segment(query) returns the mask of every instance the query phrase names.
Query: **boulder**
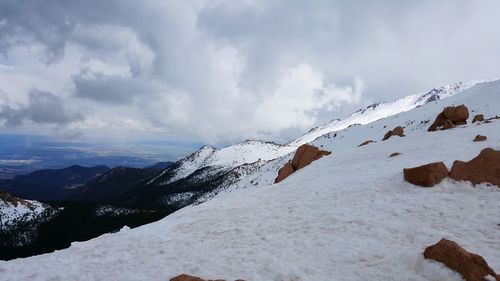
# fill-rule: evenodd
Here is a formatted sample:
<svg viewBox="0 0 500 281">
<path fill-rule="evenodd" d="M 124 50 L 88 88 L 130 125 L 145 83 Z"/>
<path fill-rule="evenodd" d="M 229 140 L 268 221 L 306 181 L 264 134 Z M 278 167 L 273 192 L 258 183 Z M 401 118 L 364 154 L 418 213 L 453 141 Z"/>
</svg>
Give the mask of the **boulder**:
<svg viewBox="0 0 500 281">
<path fill-rule="evenodd" d="M 278 175 L 275 179 L 275 184 L 283 180 L 296 171 L 308 165 L 314 161 L 326 155 L 330 155 L 332 153 L 329 151 L 321 150 L 313 145 L 303 144 L 297 149 L 294 156 L 292 160 L 286 164 L 278 171 Z"/>
<path fill-rule="evenodd" d="M 226 281 L 222 279 L 220 279 L 210 280 L 212 279 L 206 280 L 196 276 L 193 276 L 185 274 L 181 274 L 181 275 L 171 278 L 170 281 Z M 246 280 L 240 279 L 234 280 L 236 281 L 244 281 Z"/>
<path fill-rule="evenodd" d="M 445 130 L 450 129 L 455 127 L 455 123 L 454 125 L 452 121 L 447 119 L 443 125 L 443 130 Z"/>
<path fill-rule="evenodd" d="M 384 136 L 382 140 L 386 140 L 393 136 L 397 136 L 404 137 L 404 131 L 403 127 L 399 126 L 397 126 L 392 130 L 388 131 Z"/>
<path fill-rule="evenodd" d="M 390 153 L 389 157 L 393 157 L 401 155 L 401 153 L 397 152 L 395 152 L 391 154 Z"/>
<path fill-rule="evenodd" d="M 476 136 L 473 141 L 477 142 L 482 141 L 488 140 L 487 139 L 487 137 L 482 135 L 476 135 Z"/>
<path fill-rule="evenodd" d="M 415 185 L 426 187 L 431 187 L 439 183 L 448 176 L 448 170 L 442 161 L 428 164 L 412 168 L 407 168 L 403 169 L 404 177 L 406 181 Z"/>
<path fill-rule="evenodd" d="M 170 279 L 170 281 L 205 281 L 205 280 L 199 277 L 189 275 L 185 274 L 180 274 L 182 275 L 179 275 Z"/>
<path fill-rule="evenodd" d="M 326 150 L 321 150 L 318 148 L 314 146 L 306 144 L 302 144 L 297 150 L 291 162 L 291 164 L 295 171 L 304 167 L 308 165 L 314 161 L 322 157 L 323 156 L 328 155 L 332 152 L 324 151 Z"/>
<path fill-rule="evenodd" d="M 474 185 L 481 183 L 489 183 L 498 187 L 500 187 L 500 152 L 491 148 L 486 148 L 481 151 L 479 155 L 467 162 L 459 161 L 455 161 L 451 169 L 450 176 L 452 179 L 460 181 L 461 180 L 470 181 Z"/>
<path fill-rule="evenodd" d="M 440 128 L 444 129 L 448 129 L 452 128 L 457 125 L 463 125 L 467 124 L 467 120 L 469 116 L 468 108 L 464 105 L 460 105 L 455 107 L 454 106 L 446 107 L 442 112 L 438 114 L 434 122 L 428 129 L 428 131 L 435 131 Z"/>
<path fill-rule="evenodd" d="M 278 175 L 275 179 L 274 183 L 277 183 L 283 180 L 293 173 L 294 173 L 294 171 L 293 167 L 290 162 L 288 162 L 278 171 Z"/>
<path fill-rule="evenodd" d="M 484 120 L 484 115 L 482 114 L 477 114 L 479 115 L 475 115 L 472 121 L 472 123 L 479 122 L 483 122 Z"/>
<path fill-rule="evenodd" d="M 466 121 L 469 117 L 469 113 L 468 108 L 464 105 L 460 105 L 455 107 L 451 106 L 452 107 L 446 107 L 443 111 L 445 118 L 451 121 L 455 124 L 463 123 L 466 124 Z"/>
<path fill-rule="evenodd" d="M 485 277 L 491 276 L 493 280 L 498 280 L 498 277 L 492 268 L 487 263 L 484 258 L 476 254 L 468 252 L 453 241 L 449 240 L 443 238 L 437 243 L 426 248 L 423 255 L 424 255 L 425 259 L 431 259 L 444 264 L 449 268 L 459 273 L 467 281 L 481 281 L 486 280 Z"/>
<path fill-rule="evenodd" d="M 359 147 L 372 143 L 374 143 L 374 141 L 372 140 L 368 140 L 364 142 L 357 146 Z"/>
</svg>

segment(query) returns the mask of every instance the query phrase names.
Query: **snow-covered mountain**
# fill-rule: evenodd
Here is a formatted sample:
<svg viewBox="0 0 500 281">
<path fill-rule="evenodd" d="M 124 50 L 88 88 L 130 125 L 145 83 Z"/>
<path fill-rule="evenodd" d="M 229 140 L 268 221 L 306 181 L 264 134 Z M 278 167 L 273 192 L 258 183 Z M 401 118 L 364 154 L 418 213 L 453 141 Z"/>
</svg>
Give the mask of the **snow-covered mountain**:
<svg viewBox="0 0 500 281">
<path fill-rule="evenodd" d="M 209 146 L 204 146 L 192 154 L 173 165 L 151 180 L 150 184 L 166 185 L 187 177 L 200 169 L 209 167 L 203 175 L 212 175 L 221 171 L 228 171 L 237 167 L 241 170 L 253 170 L 271 160 L 279 158 L 292 152 L 302 144 L 310 142 L 323 135 L 344 129 L 355 124 L 365 124 L 403 112 L 416 108 L 427 103 L 447 98 L 464 91 L 481 82 L 477 81 L 459 82 L 435 88 L 427 92 L 413 95 L 389 102 L 383 102 L 371 105 L 364 109 L 360 109 L 347 118 L 342 120 L 336 119 L 313 129 L 304 135 L 286 145 L 281 145 L 274 143 L 255 140 L 248 140 L 244 142 L 219 149 Z M 222 184 L 227 186 L 235 182 Z M 224 189 L 220 188 L 212 194 Z"/>
<path fill-rule="evenodd" d="M 428 103 L 447 98 L 462 92 L 483 81 L 476 80 L 476 81 L 459 82 L 435 88 L 427 92 L 408 96 L 393 101 L 376 103 L 355 112 L 348 117 L 342 120 L 338 119 L 333 120 L 325 124 L 312 129 L 308 133 L 291 142 L 290 145 L 295 146 L 310 142 L 323 135 L 328 133 L 341 130 L 353 125 L 358 124 L 362 125 L 403 112 L 410 110 Z"/>
<path fill-rule="evenodd" d="M 189 176 L 194 172 L 202 168 L 211 167 L 213 172 L 218 172 L 222 170 L 229 170 L 247 164 L 275 159 L 296 149 L 295 147 L 286 145 L 281 145 L 274 143 L 255 140 L 248 140 L 238 144 L 219 149 L 209 146 L 204 146 L 187 157 L 181 160 L 167 169 L 157 177 L 153 179 L 150 183 L 154 183 L 162 185 L 168 184 Z"/>
<path fill-rule="evenodd" d="M 18 198 L 4 191 L 0 191 L 0 235 L 2 238 L 0 242 L 0 246 L 5 244 L 22 246 L 30 242 L 36 235 L 36 230 L 39 225 L 45 221 L 50 219 L 60 211 L 59 207 L 58 209 L 34 200 L 27 200 Z M 10 241 L 13 236 L 7 235 L 11 232 L 19 233 L 14 237 L 17 237 L 15 241 Z"/>
<path fill-rule="evenodd" d="M 296 172 L 279 184 L 272 184 L 279 168 L 290 159 L 293 149 L 280 151 L 271 157 L 262 158 L 258 166 L 249 161 L 230 170 L 240 175 L 225 190 L 206 202 L 184 208 L 160 221 L 134 229 L 125 228 L 116 234 L 107 234 L 87 242 L 73 243 L 70 248 L 49 254 L 0 263 L 1 279 L 12 280 L 24 279 L 39 280 L 77 279 L 96 280 L 166 280 L 182 272 L 212 278 L 288 281 L 325 280 L 425 280 L 460 281 L 461 277 L 441 264 L 425 260 L 422 254 L 424 248 L 444 237 L 456 241 L 469 251 L 481 254 L 496 271 L 500 272 L 500 232 L 498 216 L 500 212 L 500 189 L 484 184 L 472 187 L 470 183 L 447 179 L 431 189 L 416 187 L 403 180 L 402 169 L 442 160 L 449 168 L 454 160 L 469 160 L 488 146 L 500 151 L 500 118 L 489 123 L 471 124 L 470 120 L 476 113 L 491 117 L 500 115 L 500 80 L 476 85 L 469 89 L 445 99 L 441 96 L 412 109 L 400 111 L 364 125 L 350 126 L 313 137 L 312 144 L 334 152 Z M 429 125 L 445 106 L 465 104 L 470 112 L 469 123 L 447 131 L 427 132 Z M 216 149 L 203 148 L 203 155 L 193 156 L 192 166 L 204 168 L 227 163 L 239 164 L 245 162 L 206 161 Z M 405 127 L 405 137 L 394 137 L 382 142 L 385 133 L 397 126 Z M 477 133 L 489 138 L 483 142 L 472 142 Z M 369 138 L 377 142 L 361 147 L 357 146 Z M 403 153 L 396 157 L 387 157 L 394 152 Z M 239 167 L 252 167 L 241 172 Z"/>
</svg>

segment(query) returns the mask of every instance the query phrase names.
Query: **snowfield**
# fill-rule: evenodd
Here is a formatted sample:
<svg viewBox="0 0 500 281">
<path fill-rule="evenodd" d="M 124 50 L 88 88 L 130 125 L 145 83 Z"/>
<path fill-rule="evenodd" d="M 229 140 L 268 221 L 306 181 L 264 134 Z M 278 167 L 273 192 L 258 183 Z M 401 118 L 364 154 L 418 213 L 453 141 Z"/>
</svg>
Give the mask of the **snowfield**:
<svg viewBox="0 0 500 281">
<path fill-rule="evenodd" d="M 403 181 L 402 169 L 442 160 L 450 169 L 454 160 L 470 160 L 486 147 L 500 150 L 500 119 L 478 125 L 470 123 L 474 115 L 481 113 L 488 117 L 500 115 L 500 80 L 478 85 L 459 94 L 366 125 L 354 126 L 316 138 L 312 143 L 334 153 L 296 172 L 279 184 L 271 184 L 279 168 L 290 158 L 291 154 L 267 163 L 216 197 L 200 205 L 186 207 L 160 221 L 134 229 L 125 228 L 117 233 L 104 235 L 90 241 L 72 244 L 70 248 L 43 255 L 0 263 L 0 280 L 166 280 L 182 272 L 207 278 L 242 279 L 253 281 L 359 280 L 460 281 L 461 277 L 441 264 L 423 259 L 423 249 L 444 237 L 455 241 L 467 250 L 482 255 L 496 272 L 500 272 L 500 188 L 483 184 L 473 187 L 468 183 L 447 179 L 431 189 L 418 187 Z M 445 131 L 427 132 L 427 128 L 444 106 L 463 104 L 469 107 L 469 124 Z M 406 137 L 394 137 L 382 142 L 383 133 L 399 125 L 405 126 Z M 471 141 L 478 134 L 486 135 L 489 140 L 482 142 Z M 369 138 L 378 142 L 361 147 L 356 147 Z M 388 158 L 392 152 L 401 152 L 400 156 Z"/>
</svg>

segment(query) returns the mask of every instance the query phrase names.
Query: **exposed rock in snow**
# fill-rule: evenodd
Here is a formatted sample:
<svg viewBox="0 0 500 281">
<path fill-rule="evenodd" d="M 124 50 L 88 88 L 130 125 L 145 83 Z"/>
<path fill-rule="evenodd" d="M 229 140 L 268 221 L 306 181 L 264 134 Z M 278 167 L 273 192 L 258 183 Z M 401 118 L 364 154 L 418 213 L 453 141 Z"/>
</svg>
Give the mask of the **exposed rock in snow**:
<svg viewBox="0 0 500 281">
<path fill-rule="evenodd" d="M 373 140 L 368 140 L 366 141 L 365 141 L 359 145 L 357 146 L 360 147 L 371 143 L 375 143 L 374 142 Z"/>
<path fill-rule="evenodd" d="M 469 112 L 468 108 L 464 105 L 457 106 L 452 106 L 444 108 L 442 112 L 438 114 L 434 122 L 428 129 L 428 131 L 435 131 L 440 128 L 444 129 L 444 130 L 452 128 L 458 125 L 462 125 L 466 124 L 469 116 Z"/>
<path fill-rule="evenodd" d="M 486 141 L 487 139 L 487 137 L 482 135 L 479 135 L 479 134 L 472 140 L 476 142 L 482 141 Z"/>
<path fill-rule="evenodd" d="M 465 180 L 470 182 L 475 185 L 481 183 L 489 183 L 500 187 L 500 150 L 498 151 L 491 148 L 487 148 L 482 150 L 480 154 L 473 159 L 467 162 L 459 161 L 458 160 L 454 162 L 450 173 L 450 178 L 457 180 Z"/>
<path fill-rule="evenodd" d="M 439 242 L 426 248 L 424 252 L 424 258 L 434 260 L 444 264 L 453 270 L 461 274 L 466 281 L 480 281 L 485 280 L 485 276 L 489 276 L 496 280 L 496 273 L 481 256 L 467 251 L 458 245 L 456 242 L 445 239 L 441 239 Z"/>
<path fill-rule="evenodd" d="M 388 139 L 393 136 L 405 137 L 404 136 L 404 129 L 400 126 L 398 126 L 393 129 L 394 130 L 389 130 L 384 136 L 382 140 L 383 141 L 387 140 Z"/>
<path fill-rule="evenodd" d="M 436 162 L 412 168 L 407 168 L 403 169 L 404 179 L 408 182 L 419 186 L 426 187 L 430 187 L 434 186 L 439 183 L 448 176 L 449 173 L 447 168 L 443 162 Z"/>
<path fill-rule="evenodd" d="M 473 118 L 473 119 L 472 123 L 479 122 L 484 122 L 484 115 L 482 114 L 477 114 L 479 115 L 475 115 Z"/>
</svg>

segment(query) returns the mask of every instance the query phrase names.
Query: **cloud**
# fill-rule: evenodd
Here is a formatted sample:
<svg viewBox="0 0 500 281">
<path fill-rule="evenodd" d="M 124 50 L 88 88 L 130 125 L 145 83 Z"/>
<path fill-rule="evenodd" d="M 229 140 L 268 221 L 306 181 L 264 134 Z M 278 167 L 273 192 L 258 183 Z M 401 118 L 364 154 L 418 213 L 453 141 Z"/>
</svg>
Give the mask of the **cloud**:
<svg viewBox="0 0 500 281">
<path fill-rule="evenodd" d="M 29 101 L 27 105 L 23 105 L 17 108 L 13 108 L 6 105 L 0 107 L 0 120 L 4 120 L 6 126 L 9 127 L 20 126 L 26 122 L 30 122 L 34 124 L 51 125 L 66 125 L 76 121 L 82 120 L 83 116 L 79 113 L 71 112 L 64 106 L 62 101 L 59 97 L 47 92 L 43 92 L 34 90 L 29 93 Z"/>
<path fill-rule="evenodd" d="M 224 0 L 142 1 L 52 1 L 48 2 L 4 0 L 0 5 L 0 63 L 0 87 L 0 105 L 5 126 L 15 126 L 30 131 L 37 122 L 88 134 L 114 137 L 119 134 L 170 139 L 176 138 L 207 142 L 230 142 L 245 138 L 258 137 L 283 141 L 297 136 L 309 127 L 345 115 L 368 103 L 395 98 L 429 89 L 444 83 L 473 79 L 497 77 L 500 72 L 498 50 L 500 35 L 497 31 L 500 21 L 496 12 L 500 7 L 499 1 L 487 0 L 478 5 L 466 0 L 422 1 L 337 1 L 321 0 L 308 3 L 301 1 Z M 33 89 L 51 93 L 53 104 L 58 104 L 62 114 L 50 117 L 49 113 L 35 114 L 49 98 L 32 97 Z"/>
</svg>

